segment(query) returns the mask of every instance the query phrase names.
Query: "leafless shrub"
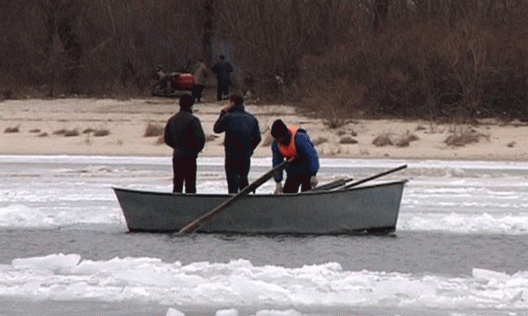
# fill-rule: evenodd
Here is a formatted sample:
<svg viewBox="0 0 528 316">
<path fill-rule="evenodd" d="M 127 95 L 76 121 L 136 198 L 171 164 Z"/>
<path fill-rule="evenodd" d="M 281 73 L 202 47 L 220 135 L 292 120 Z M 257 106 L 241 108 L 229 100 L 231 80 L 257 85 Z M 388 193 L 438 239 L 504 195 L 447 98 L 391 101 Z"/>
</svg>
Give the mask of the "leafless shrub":
<svg viewBox="0 0 528 316">
<path fill-rule="evenodd" d="M 7 127 L 4 131 L 4 133 L 18 133 L 20 132 L 19 127 L 20 126 L 15 126 L 17 127 Z"/>
<path fill-rule="evenodd" d="M 324 119 L 324 123 L 332 129 L 338 128 L 347 124 L 352 116 L 357 115 L 361 101 L 365 92 L 364 86 L 355 86 L 345 79 L 338 79 L 330 78 L 323 80 L 320 78 L 305 78 L 303 97 L 299 105 L 315 112 L 317 116 Z"/>
<path fill-rule="evenodd" d="M 515 141 L 511 141 L 513 142 L 508 143 L 506 146 L 510 148 L 513 148 L 515 145 L 516 144 Z"/>
<path fill-rule="evenodd" d="M 42 131 L 39 129 L 32 129 L 28 132 L 33 133 L 39 133 Z"/>
<path fill-rule="evenodd" d="M 161 126 L 157 124 L 149 122 L 150 123 L 147 123 L 144 134 L 144 137 L 156 137 L 164 134 L 164 127 Z"/>
<path fill-rule="evenodd" d="M 38 137 L 46 137 L 50 135 L 46 132 L 43 132 L 39 134 Z"/>
<path fill-rule="evenodd" d="M 393 145 L 392 140 L 391 142 L 390 135 L 388 134 L 383 134 L 378 136 L 373 140 L 372 144 L 378 147 L 381 147 L 389 145 Z"/>
</svg>

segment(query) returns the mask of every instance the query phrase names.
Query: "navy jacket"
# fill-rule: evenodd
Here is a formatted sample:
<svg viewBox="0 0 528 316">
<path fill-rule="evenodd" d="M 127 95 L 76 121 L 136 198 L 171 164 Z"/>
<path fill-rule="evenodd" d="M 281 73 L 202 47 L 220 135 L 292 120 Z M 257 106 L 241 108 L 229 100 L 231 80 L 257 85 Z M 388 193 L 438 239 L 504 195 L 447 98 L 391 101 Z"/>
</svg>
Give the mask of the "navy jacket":
<svg viewBox="0 0 528 316">
<path fill-rule="evenodd" d="M 245 111 L 244 106 L 234 106 L 229 113 L 221 112 L 220 116 L 214 124 L 214 133 L 220 133 L 225 132 L 225 138 L 224 142 L 226 157 L 250 157 L 261 140 L 261 135 L 257 119 L 251 114 Z"/>
<path fill-rule="evenodd" d="M 230 78 L 230 73 L 233 72 L 233 68 L 231 64 L 229 62 L 225 61 L 221 61 L 213 66 L 212 68 L 212 72 L 216 74 L 218 82 L 218 83 L 222 84 L 226 86 L 230 86 L 231 81 Z"/>
<path fill-rule="evenodd" d="M 319 159 L 318 154 L 313 143 L 310 139 L 306 131 L 302 129 L 299 129 L 294 140 L 296 145 L 297 157 L 294 162 L 286 167 L 286 172 L 288 178 L 296 175 L 316 175 L 319 169 Z M 285 157 L 280 153 L 277 142 L 275 140 L 272 144 L 273 163 L 273 167 L 277 166 L 285 160 Z M 274 180 L 277 182 L 281 182 L 283 178 L 283 171 L 275 173 Z"/>
<path fill-rule="evenodd" d="M 173 153 L 173 157 L 177 158 L 192 157 L 197 157 L 199 152 L 203 149 L 205 142 L 205 136 L 199 119 L 193 115 L 191 109 L 179 109 L 181 110 L 169 119 L 165 128 L 164 139 L 165 143 L 174 149 Z"/>
</svg>

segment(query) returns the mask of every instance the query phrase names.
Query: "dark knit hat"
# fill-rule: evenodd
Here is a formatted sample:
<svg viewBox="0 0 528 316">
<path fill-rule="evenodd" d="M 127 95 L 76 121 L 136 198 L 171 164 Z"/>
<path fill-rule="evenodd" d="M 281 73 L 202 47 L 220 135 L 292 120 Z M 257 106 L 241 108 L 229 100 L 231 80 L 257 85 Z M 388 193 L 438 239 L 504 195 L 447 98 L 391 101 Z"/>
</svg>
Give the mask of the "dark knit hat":
<svg viewBox="0 0 528 316">
<path fill-rule="evenodd" d="M 271 135 L 276 139 L 285 135 L 288 133 L 288 129 L 287 127 L 282 120 L 278 119 L 272 124 L 271 133 Z"/>
<path fill-rule="evenodd" d="M 185 94 L 180 97 L 179 104 L 181 108 L 188 108 L 192 107 L 194 103 L 194 99 L 191 95 Z"/>
<path fill-rule="evenodd" d="M 242 105 L 244 101 L 243 97 L 238 94 L 234 94 L 230 97 L 230 101 L 231 101 L 237 106 Z"/>
</svg>

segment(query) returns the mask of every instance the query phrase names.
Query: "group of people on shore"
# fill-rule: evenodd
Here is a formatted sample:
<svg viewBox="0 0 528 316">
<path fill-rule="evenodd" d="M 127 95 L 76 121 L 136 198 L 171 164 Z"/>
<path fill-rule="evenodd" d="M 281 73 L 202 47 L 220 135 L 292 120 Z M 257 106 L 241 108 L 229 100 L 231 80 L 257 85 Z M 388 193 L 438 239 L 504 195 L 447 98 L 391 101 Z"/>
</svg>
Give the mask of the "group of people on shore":
<svg viewBox="0 0 528 316">
<path fill-rule="evenodd" d="M 234 70 L 231 64 L 226 60 L 224 55 L 219 55 L 219 61 L 211 67 L 211 72 L 216 75 L 217 83 L 217 100 L 220 101 L 226 98 L 229 94 L 229 88 L 231 84 L 231 74 Z M 206 85 L 206 80 L 208 73 L 208 69 L 202 58 L 200 59 L 196 65 L 193 73 L 194 77 L 195 83 L 192 90 L 192 96 L 196 102 L 201 102 L 202 93 Z"/>
<path fill-rule="evenodd" d="M 225 170 L 229 193 L 236 194 L 244 188 L 249 185 L 248 178 L 252 155 L 262 139 L 258 121 L 255 116 L 245 110 L 243 97 L 235 93 L 229 100 L 229 104 L 221 110 L 219 116 L 214 125 L 213 130 L 216 134 L 225 133 Z M 283 174 L 282 170 L 274 175 L 276 186 L 275 194 L 286 193 L 293 193 L 309 190 L 317 184 L 316 175 L 319 169 L 319 158 L 315 146 L 304 129 L 297 126 L 287 127 L 283 121 L 279 119 L 272 124 L 271 134 L 274 139 L 271 147 L 273 156 L 272 163 L 274 168 L 286 160 L 290 161 L 286 168 L 287 176 L 284 187 L 282 186 Z M 181 193 L 185 184 L 185 193 L 196 193 L 196 178 L 197 168 L 196 161 L 205 144 L 205 135 L 199 118 L 192 113 L 195 97 L 185 94 L 179 100 L 180 110 L 169 119 L 165 128 L 164 137 L 165 143 L 173 149 L 173 192 Z"/>
</svg>

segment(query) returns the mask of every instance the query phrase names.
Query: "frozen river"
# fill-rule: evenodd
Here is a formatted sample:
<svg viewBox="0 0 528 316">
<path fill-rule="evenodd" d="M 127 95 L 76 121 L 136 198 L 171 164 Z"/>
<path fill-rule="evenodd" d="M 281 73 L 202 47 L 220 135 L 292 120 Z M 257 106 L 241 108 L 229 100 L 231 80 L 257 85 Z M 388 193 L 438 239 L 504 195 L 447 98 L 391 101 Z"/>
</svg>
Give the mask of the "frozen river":
<svg viewBox="0 0 528 316">
<path fill-rule="evenodd" d="M 409 168 L 377 180 L 409 179 L 404 192 L 396 234 L 387 236 L 320 236 L 316 237 L 195 235 L 187 237 L 153 234 L 130 234 L 111 187 L 120 187 L 158 191 L 172 191 L 171 158 L 80 156 L 0 156 L 0 315 L 167 315 L 181 312 L 187 315 L 212 315 L 216 313 L 248 315 L 525 315 L 528 311 L 528 163 L 516 162 L 322 159 L 319 181 L 323 183 L 345 176 L 351 176 L 358 180 L 404 164 Z M 197 190 L 201 193 L 226 193 L 223 158 L 199 158 Z M 250 182 L 269 169 L 271 164 L 269 157 L 252 160 Z M 273 192 L 274 184 L 270 181 L 262 186 L 257 192 Z"/>
</svg>

